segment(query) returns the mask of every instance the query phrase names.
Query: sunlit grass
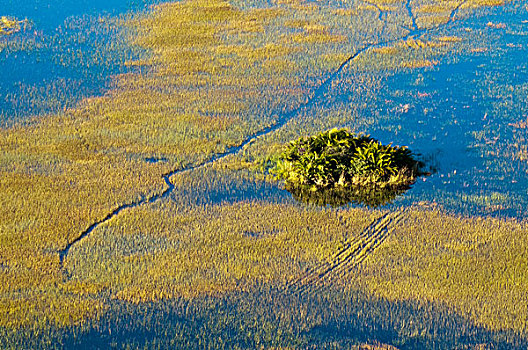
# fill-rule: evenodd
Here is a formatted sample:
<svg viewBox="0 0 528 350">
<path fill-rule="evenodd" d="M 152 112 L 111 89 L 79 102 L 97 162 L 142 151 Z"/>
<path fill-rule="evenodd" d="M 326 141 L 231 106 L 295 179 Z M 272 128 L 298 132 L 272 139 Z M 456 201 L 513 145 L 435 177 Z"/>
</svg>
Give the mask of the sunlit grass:
<svg viewBox="0 0 528 350">
<path fill-rule="evenodd" d="M 76 248 L 66 266 L 74 279 L 84 283 L 102 285 L 112 292 L 112 297 L 135 302 L 152 301 L 183 296 L 188 298 L 234 290 L 249 290 L 257 283 L 283 284 L 296 278 L 307 268 L 320 264 L 330 257 L 348 239 L 359 233 L 368 222 L 369 218 L 362 210 L 331 211 L 319 210 L 308 210 L 288 205 L 254 202 L 211 205 L 203 207 L 186 206 L 182 207 L 175 203 L 165 203 L 157 207 L 136 208 L 127 215 L 111 222 Z"/>
<path fill-rule="evenodd" d="M 147 73 L 131 73 L 116 77 L 115 87 L 102 97 L 86 99 L 80 104 L 60 115 L 34 120 L 2 130 L 0 134 L 1 153 L 0 166 L 2 253 L 3 275 L 6 281 L 0 289 L 9 296 L 16 292 L 32 300 L 39 307 L 27 306 L 35 311 L 35 320 L 67 297 L 54 291 L 62 282 L 58 252 L 74 239 L 92 223 L 103 218 L 120 204 L 141 200 L 165 189 L 161 173 L 202 162 L 211 155 L 238 144 L 248 135 L 273 122 L 276 113 L 292 108 L 304 99 L 311 83 L 325 71 L 335 68 L 336 61 L 352 50 L 341 42 L 331 46 L 334 28 L 324 28 L 311 24 L 296 34 L 300 40 L 291 41 L 291 30 L 282 23 L 298 14 L 289 9 L 240 10 L 227 3 L 215 1 L 203 1 L 163 5 L 155 9 L 153 14 L 127 22 L 134 34 L 130 40 L 151 52 L 142 61 Z M 6 307 L 2 325 L 18 326 L 6 315 L 17 315 L 26 311 L 15 308 L 8 298 L 4 300 Z M 309 24 L 323 20 L 317 9 L 303 8 L 301 14 Z M 152 157 L 167 160 L 153 164 L 144 160 Z M 79 315 L 91 315 L 80 311 L 86 297 L 81 295 Z M 310 37 L 323 33 L 331 37 L 320 37 L 314 42 Z"/>
<path fill-rule="evenodd" d="M 429 211 L 416 211 L 411 214 L 380 249 L 368 261 L 357 276 L 357 281 L 377 294 L 393 300 L 428 300 L 451 306 L 454 311 L 467 315 L 480 324 L 491 329 L 510 329 L 526 333 L 527 327 L 526 321 L 528 300 L 525 291 L 528 287 L 526 247 L 527 226 L 516 222 L 477 218 L 473 219 L 463 219 Z"/>
<path fill-rule="evenodd" d="M 251 289 L 258 283 L 278 285 L 293 281 L 306 271 L 330 261 L 346 242 L 352 242 L 378 213 L 361 209 L 325 210 L 262 202 L 238 202 L 201 206 L 166 203 L 158 206 L 137 208 L 110 222 L 74 250 L 66 267 L 76 283 L 101 286 L 115 298 L 136 302 L 177 298 L 182 296 L 186 298 Z M 360 288 L 391 300 L 423 300 L 449 306 L 455 312 L 493 330 L 508 330 L 525 331 L 526 310 L 517 306 L 528 304 L 524 292 L 527 286 L 524 239 L 528 231 L 524 224 L 493 219 L 466 219 L 431 210 L 409 212 L 384 244 L 367 258 L 365 265 L 349 275 L 339 275 L 334 282 L 345 288 Z"/>
</svg>

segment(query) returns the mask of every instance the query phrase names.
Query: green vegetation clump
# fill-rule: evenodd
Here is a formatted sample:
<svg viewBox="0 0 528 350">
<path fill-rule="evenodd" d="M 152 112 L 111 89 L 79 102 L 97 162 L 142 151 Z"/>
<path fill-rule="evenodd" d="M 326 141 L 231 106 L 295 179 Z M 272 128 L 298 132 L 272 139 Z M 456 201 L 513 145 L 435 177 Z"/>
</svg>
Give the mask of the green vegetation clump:
<svg viewBox="0 0 528 350">
<path fill-rule="evenodd" d="M 289 143 L 285 151 L 279 155 L 276 166 L 272 171 L 278 178 L 286 181 L 287 187 L 308 187 L 314 192 L 319 190 L 340 187 L 376 187 L 381 188 L 407 186 L 413 183 L 419 174 L 420 162 L 414 159 L 412 152 L 408 148 L 389 145 L 384 145 L 367 135 L 354 135 L 346 129 L 334 129 L 309 137 L 303 137 Z"/>
</svg>

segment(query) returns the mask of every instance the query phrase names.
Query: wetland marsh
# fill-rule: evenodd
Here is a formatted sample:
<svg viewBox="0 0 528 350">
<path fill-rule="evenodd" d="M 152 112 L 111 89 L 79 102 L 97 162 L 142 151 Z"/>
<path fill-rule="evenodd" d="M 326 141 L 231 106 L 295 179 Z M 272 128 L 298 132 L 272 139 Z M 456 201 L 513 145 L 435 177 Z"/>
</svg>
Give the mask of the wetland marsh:
<svg viewBox="0 0 528 350">
<path fill-rule="evenodd" d="M 528 4 L 524 1 L 478 0 L 356 0 L 350 1 L 254 0 L 187 0 L 175 2 L 85 2 L 50 19 L 40 2 L 24 4 L 8 0 L 0 17 L 26 24 L 17 29 L 7 22 L 0 32 L 0 115 L 4 123 L 0 132 L 0 348 L 202 348 L 449 349 L 525 349 L 528 345 L 528 220 L 528 81 L 526 57 L 528 46 Z M 407 146 L 419 155 L 432 175 L 418 178 L 408 191 L 386 194 L 361 194 L 361 201 L 344 193 L 302 202 L 267 172 L 266 162 L 293 140 L 344 126 L 355 134 L 368 134 L 386 144 Z M 50 0 L 47 9 L 61 5 Z"/>
</svg>

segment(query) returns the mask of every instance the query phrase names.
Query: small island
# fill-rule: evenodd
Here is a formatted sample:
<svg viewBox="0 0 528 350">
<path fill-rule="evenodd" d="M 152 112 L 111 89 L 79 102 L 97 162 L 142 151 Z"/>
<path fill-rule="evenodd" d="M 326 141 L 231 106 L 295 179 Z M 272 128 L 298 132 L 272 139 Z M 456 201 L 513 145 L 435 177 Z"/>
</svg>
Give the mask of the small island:
<svg viewBox="0 0 528 350">
<path fill-rule="evenodd" d="M 335 128 L 309 137 L 302 137 L 289 143 L 284 151 L 276 157 L 275 166 L 271 171 L 279 180 L 284 180 L 286 189 L 295 195 L 294 197 L 303 201 L 318 204 L 343 205 L 349 202 L 358 202 L 372 207 L 376 207 L 387 203 L 406 190 L 416 181 L 417 176 L 421 175 L 422 163 L 416 159 L 413 154 L 408 148 L 383 144 L 377 140 L 367 135 L 355 135 L 345 128 L 339 129 Z"/>
</svg>

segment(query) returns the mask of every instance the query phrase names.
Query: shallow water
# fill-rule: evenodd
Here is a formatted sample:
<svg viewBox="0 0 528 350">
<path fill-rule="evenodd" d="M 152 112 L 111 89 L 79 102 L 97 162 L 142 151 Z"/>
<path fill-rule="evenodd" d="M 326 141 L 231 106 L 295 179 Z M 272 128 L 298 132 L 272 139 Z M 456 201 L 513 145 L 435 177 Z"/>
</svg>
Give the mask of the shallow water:
<svg viewBox="0 0 528 350">
<path fill-rule="evenodd" d="M 134 54 L 132 49 L 124 46 L 119 30 L 108 19 L 127 12 L 143 10 L 156 1 L 144 0 L 87 0 L 75 1 L 53 0 L 33 0 L 27 1 L 3 0 L 0 14 L 19 19 L 26 19 L 30 22 L 25 30 L 3 40 L 26 44 L 26 49 L 14 49 L 0 50 L 0 121 L 10 121 L 36 115 L 59 111 L 66 107 L 71 107 L 83 97 L 103 94 L 112 74 L 125 73 L 124 61 Z M 122 46 L 118 48 L 112 42 L 116 42 Z"/>
<path fill-rule="evenodd" d="M 496 88 L 514 86 L 521 87 L 528 82 L 528 69 L 526 61 L 528 50 L 528 11 L 522 8 L 522 2 L 487 10 L 481 15 L 455 22 L 454 29 L 479 33 L 488 39 L 490 47 L 483 53 L 462 52 L 442 57 L 440 63 L 432 68 L 379 73 L 384 75 L 383 86 L 375 102 L 367 112 L 376 122 L 362 131 L 386 144 L 405 145 L 421 157 L 432 171 L 432 176 L 419 178 L 412 188 L 387 206 L 406 206 L 425 202 L 429 205 L 439 205 L 449 211 L 466 215 L 487 215 L 525 219 L 528 202 L 528 165 L 526 160 L 512 159 L 501 155 L 508 143 L 517 143 L 527 136 L 526 128 L 513 133 L 508 129 L 511 124 L 527 119 L 526 95 L 508 97 L 490 93 Z M 358 101 L 358 97 L 343 95 L 336 88 L 329 101 Z M 323 102 L 330 112 L 336 107 L 333 103 Z M 355 124 L 345 125 L 355 130 Z"/>
<path fill-rule="evenodd" d="M 425 156 L 436 169 L 436 174 L 418 181 L 402 202 L 406 204 L 418 201 L 435 201 L 449 209 L 466 214 L 488 214 L 526 218 L 525 208 L 528 203 L 528 165 L 525 161 L 509 159 L 500 155 L 488 155 L 490 149 L 500 153 L 503 147 L 498 144 L 516 142 L 507 131 L 508 125 L 525 119 L 528 112 L 522 102 L 525 96 L 517 96 L 518 101 L 509 102 L 507 96 L 486 96 L 487 92 L 501 86 L 521 86 L 528 82 L 528 70 L 526 59 L 528 48 L 528 25 L 522 22 L 528 18 L 527 11 L 515 13 L 503 8 L 492 9 L 485 17 L 465 22 L 465 26 L 490 37 L 495 36 L 490 52 L 458 56 L 457 62 L 440 65 L 433 70 L 398 74 L 387 79 L 386 95 L 396 90 L 403 91 L 403 97 L 390 98 L 391 102 L 385 105 L 381 100 L 378 108 L 385 109 L 390 116 L 387 123 L 371 131 L 385 141 L 409 146 L 412 150 Z M 490 135 L 490 129 L 498 131 L 492 135 L 497 139 L 487 139 L 484 145 L 474 136 L 485 132 Z M 490 28 L 489 23 L 505 23 L 507 28 Z M 405 112 L 393 112 L 400 106 L 408 106 Z M 517 136 L 527 134 L 525 130 L 518 130 Z M 514 114 L 508 103 L 516 105 Z"/>
</svg>

